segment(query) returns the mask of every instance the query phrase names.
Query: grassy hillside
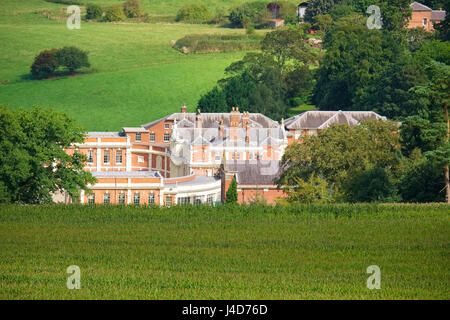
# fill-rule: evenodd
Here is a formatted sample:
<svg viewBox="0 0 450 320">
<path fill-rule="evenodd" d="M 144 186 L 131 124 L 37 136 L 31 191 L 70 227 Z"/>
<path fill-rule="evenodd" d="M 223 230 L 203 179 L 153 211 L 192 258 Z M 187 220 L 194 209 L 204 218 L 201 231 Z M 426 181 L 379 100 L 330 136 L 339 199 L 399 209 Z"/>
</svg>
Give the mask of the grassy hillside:
<svg viewBox="0 0 450 320">
<path fill-rule="evenodd" d="M 47 19 L 42 10 L 61 13 L 67 6 L 47 2 L 43 0 L 0 0 L 0 59 L 2 63 L 0 70 L 0 103 L 16 108 L 22 106 L 28 108 L 34 105 L 41 105 L 68 112 L 89 130 L 119 130 L 123 126 L 139 125 L 178 110 L 183 103 L 187 103 L 190 110 L 194 110 L 201 94 L 207 92 L 223 75 L 224 68 L 244 55 L 243 52 L 194 55 L 185 55 L 172 48 L 170 42 L 181 38 L 188 34 L 244 34 L 243 30 L 204 25 L 166 24 L 147 24 L 125 23 L 121 24 L 82 22 L 81 30 L 68 30 L 63 19 Z M 28 80 L 29 69 L 35 56 L 44 49 L 63 47 L 67 45 L 74 45 L 88 51 L 92 68 L 89 72 L 79 76 L 38 81 Z M 158 14 L 174 14 L 185 1 L 143 1 L 145 10 Z M 227 7 L 242 1 L 211 1 L 209 4 L 212 8 L 222 3 Z M 105 5 L 121 1 L 101 1 L 91 0 Z"/>
<path fill-rule="evenodd" d="M 146 298 L 155 299 L 413 299 L 450 299 L 449 259 L 450 219 L 448 204 L 436 205 L 333 205 L 327 206 L 214 208 L 206 207 L 175 207 L 168 209 L 74 206 L 0 206 L 0 299 L 96 299 L 101 298 L 124 299 Z M 81 290 L 66 289 L 66 267 L 77 264 L 81 269 Z M 366 286 L 368 275 L 365 270 L 371 265 L 378 265 L 381 269 L 381 290 L 369 290 Z"/>
</svg>

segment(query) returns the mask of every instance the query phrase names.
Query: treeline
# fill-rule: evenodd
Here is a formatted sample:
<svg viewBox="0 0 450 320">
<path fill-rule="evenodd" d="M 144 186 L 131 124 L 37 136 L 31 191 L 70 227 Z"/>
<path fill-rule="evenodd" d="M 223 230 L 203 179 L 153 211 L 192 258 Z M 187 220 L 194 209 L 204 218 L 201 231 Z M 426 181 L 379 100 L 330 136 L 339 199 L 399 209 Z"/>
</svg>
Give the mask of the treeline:
<svg viewBox="0 0 450 320">
<path fill-rule="evenodd" d="M 268 33 L 261 42 L 261 53 L 248 53 L 243 60 L 231 64 L 226 70 L 227 77 L 219 81 L 217 85 L 212 90 L 201 97 L 198 103 L 198 108 L 205 112 L 228 112 L 233 107 L 237 106 L 243 110 L 251 112 L 262 113 L 274 119 L 288 118 L 290 107 L 298 105 L 300 97 L 307 97 L 313 87 L 312 74 L 310 67 L 317 57 L 317 52 L 309 45 L 307 40 L 305 26 L 287 27 Z"/>
<path fill-rule="evenodd" d="M 216 87 L 201 97 L 197 106 L 204 112 L 229 112 L 235 105 L 248 112 L 261 112 L 277 120 L 288 116 L 290 107 L 309 101 L 321 110 L 374 111 L 401 124 L 398 128 L 389 123 L 385 127 L 331 128 L 311 137 L 306 137 L 301 145 L 294 144 L 287 149 L 283 163 L 286 170 L 278 184 L 291 192 L 290 200 L 303 202 L 378 201 L 398 201 L 415 202 L 442 201 L 450 197 L 449 177 L 450 149 L 449 139 L 450 127 L 448 113 L 450 68 L 449 15 L 430 34 L 421 28 L 407 29 L 411 13 L 409 0 L 376 1 L 381 10 L 382 29 L 368 29 L 365 1 L 340 1 L 312 0 L 309 5 L 305 19 L 312 21 L 323 34 L 323 52 L 318 54 L 308 46 L 306 34 L 312 24 L 306 23 L 299 26 L 283 28 L 267 34 L 262 42 L 261 53 L 247 54 L 242 61 L 234 63 L 226 69 L 227 77 L 219 81 Z M 446 3 L 444 9 L 450 13 L 450 6 Z M 400 140 L 391 140 L 393 134 Z"/>
</svg>

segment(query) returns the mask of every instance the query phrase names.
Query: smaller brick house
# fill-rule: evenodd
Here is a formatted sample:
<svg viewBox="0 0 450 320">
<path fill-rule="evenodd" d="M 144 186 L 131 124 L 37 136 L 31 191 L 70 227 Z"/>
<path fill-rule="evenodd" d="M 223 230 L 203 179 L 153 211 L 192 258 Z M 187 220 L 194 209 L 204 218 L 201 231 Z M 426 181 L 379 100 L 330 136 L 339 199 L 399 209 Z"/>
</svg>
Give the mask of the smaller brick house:
<svg viewBox="0 0 450 320">
<path fill-rule="evenodd" d="M 428 31 L 434 31 L 434 25 L 441 22 L 441 21 L 445 20 L 446 15 L 446 11 L 441 9 L 437 10 L 434 10 L 424 5 L 417 2 L 413 2 L 410 6 L 412 10 L 412 16 L 408 26 L 408 28 L 412 28 L 421 27 Z"/>
</svg>

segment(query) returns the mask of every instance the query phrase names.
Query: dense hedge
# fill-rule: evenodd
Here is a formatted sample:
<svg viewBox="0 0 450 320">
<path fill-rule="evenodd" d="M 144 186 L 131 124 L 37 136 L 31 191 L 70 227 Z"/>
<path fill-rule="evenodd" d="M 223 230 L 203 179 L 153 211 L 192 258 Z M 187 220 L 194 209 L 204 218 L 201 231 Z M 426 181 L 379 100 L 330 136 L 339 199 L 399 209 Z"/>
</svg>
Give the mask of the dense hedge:
<svg viewBox="0 0 450 320">
<path fill-rule="evenodd" d="M 184 53 L 201 53 L 224 52 L 251 50 L 256 50 L 260 48 L 261 37 L 254 35 L 219 35 L 197 34 L 191 34 L 180 39 L 175 43 L 174 48 Z"/>
</svg>

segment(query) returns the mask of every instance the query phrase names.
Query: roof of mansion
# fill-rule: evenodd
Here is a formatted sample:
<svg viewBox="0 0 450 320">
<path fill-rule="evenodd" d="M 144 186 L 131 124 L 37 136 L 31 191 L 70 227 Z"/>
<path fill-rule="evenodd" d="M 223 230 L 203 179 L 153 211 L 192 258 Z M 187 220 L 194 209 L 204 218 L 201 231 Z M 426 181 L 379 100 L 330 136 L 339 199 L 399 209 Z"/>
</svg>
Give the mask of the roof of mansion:
<svg viewBox="0 0 450 320">
<path fill-rule="evenodd" d="M 358 125 L 361 121 L 374 120 L 386 120 L 386 118 L 371 111 L 308 111 L 288 119 L 284 122 L 287 129 L 325 129 L 336 124 Z"/>
</svg>

